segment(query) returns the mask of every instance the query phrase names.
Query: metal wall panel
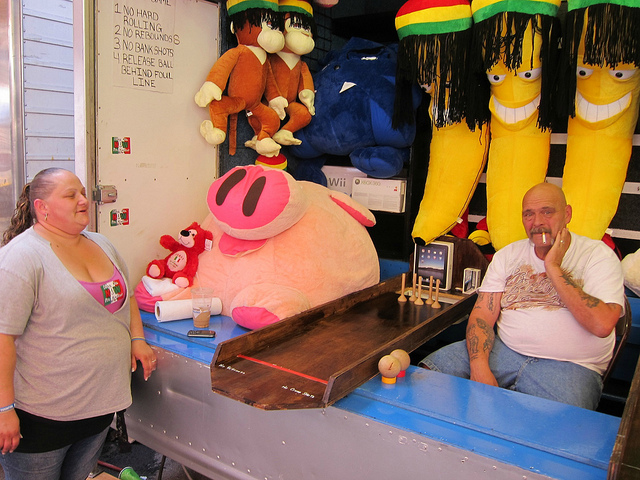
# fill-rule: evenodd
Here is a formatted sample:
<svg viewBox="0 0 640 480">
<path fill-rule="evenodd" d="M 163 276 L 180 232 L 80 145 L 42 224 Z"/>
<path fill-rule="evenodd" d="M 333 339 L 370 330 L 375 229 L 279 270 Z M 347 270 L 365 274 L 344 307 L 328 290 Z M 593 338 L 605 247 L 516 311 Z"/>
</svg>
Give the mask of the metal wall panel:
<svg viewBox="0 0 640 480">
<path fill-rule="evenodd" d="M 73 171 L 75 154 L 74 137 L 73 52 L 73 0 L 22 0 L 22 23 L 23 27 L 22 46 L 24 102 L 24 133 L 26 181 L 30 181 L 39 170 L 52 166 L 61 166 Z"/>
</svg>

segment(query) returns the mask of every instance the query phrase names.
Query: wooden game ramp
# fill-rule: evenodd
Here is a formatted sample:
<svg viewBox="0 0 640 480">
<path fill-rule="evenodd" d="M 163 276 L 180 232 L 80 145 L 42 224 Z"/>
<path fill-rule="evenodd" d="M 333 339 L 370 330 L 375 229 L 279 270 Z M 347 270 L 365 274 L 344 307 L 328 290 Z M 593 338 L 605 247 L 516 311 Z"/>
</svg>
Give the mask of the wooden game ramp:
<svg viewBox="0 0 640 480">
<path fill-rule="evenodd" d="M 398 348 L 411 352 L 470 312 L 475 302 L 476 294 L 467 295 L 439 294 L 441 308 L 398 301 L 403 278 L 399 276 L 260 329 L 220 343 L 213 357 L 211 365 L 211 382 L 213 391 L 256 407 L 268 410 L 322 408 L 332 404 L 378 374 L 378 359 Z M 457 241 L 456 246 L 457 256 L 467 257 L 457 259 L 461 265 L 486 269 L 486 259 L 467 242 Z M 411 282 L 407 273 L 406 287 L 407 297 L 411 292 Z M 461 285 L 461 269 L 454 281 L 454 287 Z M 423 289 L 422 298 L 427 299 L 428 290 Z"/>
</svg>

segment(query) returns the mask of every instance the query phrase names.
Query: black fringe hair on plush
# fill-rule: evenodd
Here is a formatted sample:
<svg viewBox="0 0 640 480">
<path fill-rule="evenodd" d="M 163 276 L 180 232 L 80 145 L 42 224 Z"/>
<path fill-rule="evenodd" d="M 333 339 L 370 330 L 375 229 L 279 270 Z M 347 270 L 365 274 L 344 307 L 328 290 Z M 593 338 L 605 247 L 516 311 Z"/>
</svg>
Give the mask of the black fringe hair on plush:
<svg viewBox="0 0 640 480">
<path fill-rule="evenodd" d="M 439 77 L 438 91 L 431 92 L 433 107 L 433 124 L 438 128 L 459 122 L 466 117 L 466 92 L 469 50 L 471 38 L 471 29 L 465 31 L 428 35 L 414 35 L 403 38 L 399 43 L 396 71 L 396 91 L 392 124 L 393 128 L 403 124 L 411 124 L 415 121 L 412 108 L 412 91 L 415 84 L 429 84 Z"/>
<path fill-rule="evenodd" d="M 544 15 L 533 15 L 516 12 L 509 12 L 505 14 L 498 14 L 488 19 L 473 25 L 472 58 L 481 64 L 473 68 L 485 72 L 495 65 L 502 59 L 507 67 L 514 71 L 523 64 L 523 48 L 524 34 L 530 22 L 534 33 L 541 33 L 542 42 L 540 53 L 540 60 L 542 64 L 541 81 L 541 98 L 539 108 L 538 127 L 544 130 L 552 126 L 554 119 L 553 105 L 554 101 L 554 85 L 557 79 L 557 69 L 559 57 L 559 24 L 557 18 Z M 482 100 L 490 98 L 490 85 L 485 75 L 485 79 L 477 80 Z M 482 119 L 486 113 L 481 109 L 476 111 L 476 115 Z M 500 35 L 502 31 L 510 32 L 505 36 Z"/>
<path fill-rule="evenodd" d="M 284 17 L 278 12 L 269 9 L 253 8 L 248 9 L 229 16 L 230 20 L 234 25 L 239 26 L 249 23 L 251 26 L 260 27 L 263 21 L 270 23 L 276 30 L 284 31 Z"/>
<path fill-rule="evenodd" d="M 317 37 L 317 26 L 315 21 L 313 17 L 295 12 L 282 12 L 283 20 L 283 26 L 284 24 L 284 19 L 287 14 L 290 15 L 290 19 L 292 24 L 298 24 L 302 26 L 302 28 L 310 30 L 311 34 L 314 38 Z"/>
<path fill-rule="evenodd" d="M 596 4 L 587 8 L 573 10 L 567 13 L 564 51 L 562 60 L 563 82 L 561 86 L 562 93 L 559 97 L 559 108 L 563 110 L 565 117 L 575 117 L 575 100 L 577 80 L 576 76 L 579 45 L 584 31 L 585 36 L 584 55 L 583 60 L 585 64 L 615 69 L 618 64 L 623 63 L 633 64 L 640 69 L 640 9 L 612 4 Z M 585 26 L 585 9 L 587 12 Z"/>
</svg>

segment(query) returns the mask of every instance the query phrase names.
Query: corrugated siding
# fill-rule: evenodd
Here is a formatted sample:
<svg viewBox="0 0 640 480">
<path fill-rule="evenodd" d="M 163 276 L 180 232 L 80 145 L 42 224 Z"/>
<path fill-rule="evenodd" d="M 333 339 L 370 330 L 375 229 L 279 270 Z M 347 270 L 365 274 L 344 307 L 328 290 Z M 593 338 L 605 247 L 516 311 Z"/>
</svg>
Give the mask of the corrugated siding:
<svg viewBox="0 0 640 480">
<path fill-rule="evenodd" d="M 23 0 L 23 64 L 25 157 L 27 182 L 39 171 L 50 166 L 60 166 L 74 171 L 74 120 L 73 69 L 73 0 Z"/>
</svg>

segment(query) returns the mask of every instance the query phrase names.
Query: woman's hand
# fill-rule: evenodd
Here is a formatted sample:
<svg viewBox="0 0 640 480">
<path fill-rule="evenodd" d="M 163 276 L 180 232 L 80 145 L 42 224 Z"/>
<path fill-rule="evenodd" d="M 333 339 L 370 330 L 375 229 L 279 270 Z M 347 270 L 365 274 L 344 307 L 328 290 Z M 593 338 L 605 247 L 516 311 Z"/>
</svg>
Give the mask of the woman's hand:
<svg viewBox="0 0 640 480">
<path fill-rule="evenodd" d="M 157 366 L 157 359 L 155 353 L 145 341 L 141 340 L 135 340 L 137 341 L 132 341 L 131 352 L 132 372 L 136 371 L 138 359 L 140 361 L 144 370 L 144 378 L 146 382 Z"/>
<path fill-rule="evenodd" d="M 20 441 L 20 431 L 19 420 L 14 409 L 5 412 L 0 413 L 0 448 L 3 455 L 14 451 L 17 447 Z"/>
</svg>

